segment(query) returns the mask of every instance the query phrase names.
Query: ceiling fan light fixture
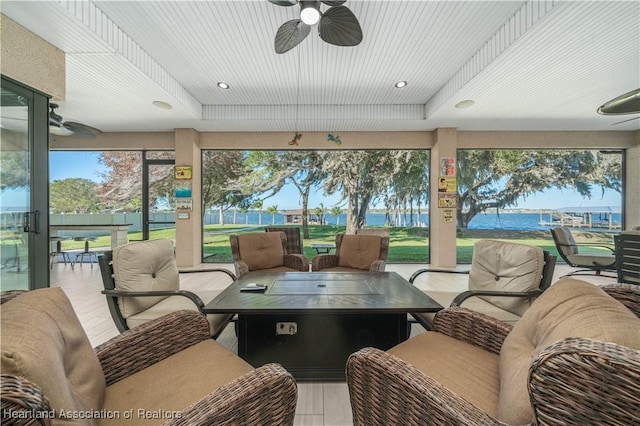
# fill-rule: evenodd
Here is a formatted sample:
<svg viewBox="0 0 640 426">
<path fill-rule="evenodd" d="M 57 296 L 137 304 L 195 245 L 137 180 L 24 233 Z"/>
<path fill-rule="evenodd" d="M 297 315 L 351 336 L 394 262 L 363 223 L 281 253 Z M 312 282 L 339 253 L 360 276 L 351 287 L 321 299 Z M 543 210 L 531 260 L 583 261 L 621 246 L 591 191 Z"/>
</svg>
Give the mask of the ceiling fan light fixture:
<svg viewBox="0 0 640 426">
<path fill-rule="evenodd" d="M 318 23 L 320 19 L 321 14 L 320 13 L 319 6 L 318 2 L 314 1 L 301 1 L 300 4 L 301 10 L 300 14 L 300 18 L 302 22 L 308 25 L 314 25 Z"/>
</svg>

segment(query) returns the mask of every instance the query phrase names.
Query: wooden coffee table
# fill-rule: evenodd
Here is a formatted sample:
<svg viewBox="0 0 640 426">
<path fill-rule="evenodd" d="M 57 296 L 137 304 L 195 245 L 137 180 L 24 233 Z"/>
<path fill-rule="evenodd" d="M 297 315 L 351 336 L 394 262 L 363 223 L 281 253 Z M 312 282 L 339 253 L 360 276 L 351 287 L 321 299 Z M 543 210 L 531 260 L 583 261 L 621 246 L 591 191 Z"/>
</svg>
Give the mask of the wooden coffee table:
<svg viewBox="0 0 640 426">
<path fill-rule="evenodd" d="M 238 279 L 205 307 L 205 313 L 238 313 L 238 355 L 256 367 L 271 362 L 279 363 L 298 379 L 344 380 L 346 360 L 350 354 L 366 346 L 372 346 L 386 350 L 407 339 L 408 331 L 407 312 L 436 312 L 444 308 L 395 272 L 370 273 L 310 272 L 263 273 L 253 272 Z M 264 292 L 241 292 L 240 289 L 250 283 L 259 283 L 268 286 Z"/>
</svg>

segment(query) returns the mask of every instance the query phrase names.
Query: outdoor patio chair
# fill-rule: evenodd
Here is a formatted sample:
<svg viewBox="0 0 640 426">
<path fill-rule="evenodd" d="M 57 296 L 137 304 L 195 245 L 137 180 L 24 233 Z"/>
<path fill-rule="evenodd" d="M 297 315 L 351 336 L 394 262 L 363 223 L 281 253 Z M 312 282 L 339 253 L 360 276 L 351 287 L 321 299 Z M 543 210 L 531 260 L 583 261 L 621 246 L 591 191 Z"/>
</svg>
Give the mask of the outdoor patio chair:
<svg viewBox="0 0 640 426">
<path fill-rule="evenodd" d="M 242 276 L 252 271 L 271 272 L 279 272 L 296 271 L 309 272 L 309 260 L 305 255 L 296 253 L 288 253 L 286 248 L 287 242 L 287 237 L 284 232 L 269 232 L 261 233 L 255 232 L 230 236 L 230 244 L 234 263 L 235 271 L 238 277 Z"/>
<path fill-rule="evenodd" d="M 437 314 L 431 331 L 420 334 L 386 351 L 373 348 L 365 348 L 351 355 L 347 362 L 346 370 L 354 426 L 491 425 L 625 425 L 636 424 L 640 415 L 640 390 L 636 380 L 640 372 L 640 287 L 628 285 L 598 286 L 571 278 L 564 278 L 541 295 L 514 326 L 462 307 L 446 308 Z"/>
<path fill-rule="evenodd" d="M 203 316 L 193 311 L 178 311 L 153 320 L 119 335 L 96 348 L 92 348 L 68 298 L 60 288 L 49 288 L 28 292 L 3 294 L 1 314 L 2 325 L 0 395 L 2 404 L 1 423 L 5 425 L 29 424 L 122 425 L 293 425 L 297 400 L 297 386 L 292 376 L 280 365 L 271 363 L 255 368 L 210 338 L 209 327 Z"/>
<path fill-rule="evenodd" d="M 626 283 L 640 285 L 640 230 L 626 231 L 618 235 L 614 236 L 616 260 L 617 279 L 619 283 Z"/>
<path fill-rule="evenodd" d="M 284 232 L 287 238 L 285 247 L 288 254 L 304 254 L 303 245 L 301 234 L 301 231 L 299 227 L 266 227 L 265 230 L 267 232 Z"/>
<path fill-rule="evenodd" d="M 174 311 L 184 309 L 202 312 L 203 307 L 221 292 L 225 287 L 216 289 L 213 284 L 206 290 L 188 291 L 180 288 L 180 277 L 174 255 L 173 241 L 167 239 L 158 239 L 131 243 L 120 246 L 98 257 L 104 286 L 102 293 L 106 295 L 110 312 L 118 330 L 122 332 Z M 217 337 L 232 318 L 233 314 L 206 314 L 210 326 L 211 336 Z M 225 269 L 186 270 L 181 273 L 206 273 L 214 280 L 222 274 L 233 281 L 237 278 L 233 273 Z"/>
<path fill-rule="evenodd" d="M 551 229 L 551 233 L 557 250 L 563 260 L 569 265 L 576 268 L 583 268 L 572 272 L 566 275 L 584 275 L 585 272 L 595 271 L 595 275 L 601 275 L 602 271 L 615 271 L 615 251 L 612 247 L 600 244 L 582 243 L 576 243 L 571 231 L 568 227 L 556 227 Z M 605 254 L 583 253 L 579 253 L 579 247 L 588 247 L 598 249 L 605 249 L 610 252 Z"/>
<path fill-rule="evenodd" d="M 389 247 L 389 237 L 382 237 L 378 235 L 368 235 L 346 234 L 342 233 L 335 236 L 335 254 L 320 254 L 312 259 L 312 271 L 339 271 L 343 272 L 356 271 L 362 271 L 381 272 L 385 271 L 386 263 Z"/>
<path fill-rule="evenodd" d="M 465 271 L 441 269 L 421 269 L 413 273 L 409 281 L 415 285 L 416 278 L 425 273 L 448 273 L 465 274 L 469 276 L 467 291 L 431 290 L 424 292 L 443 306 L 463 306 L 471 310 L 480 312 L 508 323 L 516 323 L 530 305 L 532 301 L 550 286 L 556 263 L 556 257 L 538 247 L 523 244 L 492 240 L 479 240 L 474 245 L 471 269 Z M 413 313 L 412 316 L 427 329 L 431 328 L 435 313 Z"/>
</svg>

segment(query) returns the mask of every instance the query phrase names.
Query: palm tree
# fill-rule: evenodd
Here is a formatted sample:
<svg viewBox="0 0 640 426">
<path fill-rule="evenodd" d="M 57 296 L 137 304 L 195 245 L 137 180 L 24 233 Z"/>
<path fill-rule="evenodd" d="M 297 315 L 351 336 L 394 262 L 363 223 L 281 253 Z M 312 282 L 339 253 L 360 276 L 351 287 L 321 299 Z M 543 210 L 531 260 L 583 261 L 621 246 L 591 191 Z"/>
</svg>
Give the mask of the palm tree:
<svg viewBox="0 0 640 426">
<path fill-rule="evenodd" d="M 273 205 L 269 207 L 266 210 L 267 213 L 272 215 L 272 225 L 275 225 L 275 215 L 279 212 L 278 207 L 277 205 Z"/>
<path fill-rule="evenodd" d="M 331 208 L 331 215 L 335 217 L 336 217 L 336 225 L 339 226 L 339 216 L 342 212 L 342 210 L 337 206 L 333 206 L 335 207 Z"/>
<path fill-rule="evenodd" d="M 326 209 L 325 208 L 322 202 L 321 204 L 320 202 L 320 206 L 315 208 L 315 213 L 318 218 L 318 221 L 320 225 L 323 225 L 324 223 L 324 213 Z"/>
<path fill-rule="evenodd" d="M 259 213 L 259 225 L 262 225 L 262 214 L 263 204 L 263 200 L 259 199 L 257 200 L 256 200 L 252 203 L 252 207 L 258 209 Z"/>
</svg>

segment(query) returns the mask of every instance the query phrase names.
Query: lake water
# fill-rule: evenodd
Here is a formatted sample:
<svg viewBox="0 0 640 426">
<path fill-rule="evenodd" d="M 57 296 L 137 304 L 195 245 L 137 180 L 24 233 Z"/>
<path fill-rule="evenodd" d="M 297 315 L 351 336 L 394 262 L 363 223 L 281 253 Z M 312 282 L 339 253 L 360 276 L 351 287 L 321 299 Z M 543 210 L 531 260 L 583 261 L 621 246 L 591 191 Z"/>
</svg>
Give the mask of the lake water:
<svg viewBox="0 0 640 426">
<path fill-rule="evenodd" d="M 474 217 L 469 224 L 469 228 L 476 229 L 496 229 L 519 230 L 548 230 L 549 226 L 540 225 L 541 217 L 539 213 L 483 213 Z M 266 225 L 284 225 L 284 215 L 280 214 L 271 215 L 263 212 L 261 222 L 259 213 L 250 212 L 248 213 L 238 213 L 235 218 L 235 224 Z M 385 213 L 367 213 L 366 218 L 366 225 L 372 227 L 385 226 Z M 346 214 L 342 214 L 337 217 L 329 215 L 324 216 L 329 225 L 344 225 L 346 221 Z M 206 214 L 205 219 L 205 224 L 218 224 L 218 214 Z M 421 213 L 421 226 L 428 226 L 429 219 L 427 213 Z M 234 224 L 233 214 L 225 215 L 225 224 Z M 621 223 L 621 214 L 612 214 L 613 223 Z M 549 221 L 549 214 L 544 214 L 541 220 Z M 414 214 L 414 227 L 418 223 L 416 214 Z M 593 220 L 600 219 L 594 214 Z M 407 215 L 406 223 L 408 227 L 409 220 Z M 404 226 L 404 221 L 397 226 Z"/>
</svg>

